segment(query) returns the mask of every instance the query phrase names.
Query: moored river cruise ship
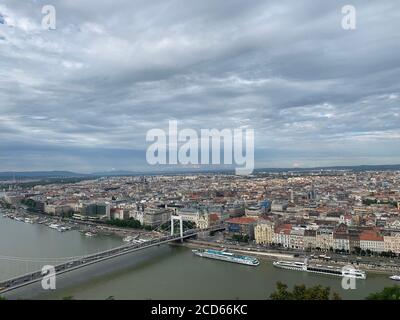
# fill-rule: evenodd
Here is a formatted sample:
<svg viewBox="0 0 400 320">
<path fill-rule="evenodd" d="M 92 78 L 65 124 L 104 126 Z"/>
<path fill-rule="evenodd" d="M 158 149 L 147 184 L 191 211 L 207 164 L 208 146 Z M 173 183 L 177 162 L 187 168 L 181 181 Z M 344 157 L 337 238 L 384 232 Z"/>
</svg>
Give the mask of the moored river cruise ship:
<svg viewBox="0 0 400 320">
<path fill-rule="evenodd" d="M 224 250 L 202 249 L 199 249 L 191 251 L 197 256 L 220 260 L 252 266 L 258 266 L 259 262 L 257 258 L 249 256 L 241 255 L 236 254 L 228 252 Z"/>
<path fill-rule="evenodd" d="M 279 261 L 278 261 L 273 262 L 274 266 L 279 268 L 297 271 L 301 271 L 315 273 L 330 275 L 345 277 L 355 278 L 360 279 L 366 279 L 366 274 L 364 271 L 348 266 L 342 267 L 344 268 L 339 268 L 334 266 L 322 265 L 309 265 L 308 263 L 304 262 Z"/>
</svg>

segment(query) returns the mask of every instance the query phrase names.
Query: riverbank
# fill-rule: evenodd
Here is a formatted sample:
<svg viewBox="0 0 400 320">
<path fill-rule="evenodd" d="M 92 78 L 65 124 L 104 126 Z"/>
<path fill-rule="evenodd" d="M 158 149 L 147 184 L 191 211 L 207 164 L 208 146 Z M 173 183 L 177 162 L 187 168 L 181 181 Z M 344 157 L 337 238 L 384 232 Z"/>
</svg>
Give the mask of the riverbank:
<svg viewBox="0 0 400 320">
<path fill-rule="evenodd" d="M 276 288 L 276 282 L 281 281 L 292 287 L 297 284 L 329 286 L 344 299 L 363 299 L 370 293 L 376 292 L 395 283 L 385 275 L 369 275 L 367 280 L 358 280 L 356 290 L 343 290 L 340 278 L 324 275 L 291 271 L 275 268 L 272 264 L 273 257 L 264 257 L 260 259 L 260 265 L 256 267 L 230 263 L 209 259 L 201 259 L 193 254 L 186 243 L 173 245 L 163 245 L 123 256 L 71 272 L 57 277 L 57 290 L 44 291 L 40 285 L 27 287 L 7 294 L 7 299 L 62 299 L 70 295 L 77 299 L 96 299 L 103 300 L 112 295 L 116 299 L 201 299 L 266 299 Z M 88 238 L 80 235 L 75 231 L 60 233 L 38 225 L 30 225 L 0 218 L 0 241 L 2 245 L 1 253 L 7 256 L 32 257 L 40 258 L 53 257 L 79 256 L 104 250 L 120 245 L 121 241 L 112 236 L 104 237 L 100 236 Z M 0 259 L 0 270 L 3 276 L 8 279 L 14 274 L 25 272 L 25 264 L 14 260 L 9 263 Z"/>
<path fill-rule="evenodd" d="M 255 251 L 241 250 L 233 249 L 229 248 L 230 251 L 236 252 L 249 255 L 254 255 L 263 259 L 272 261 L 278 259 L 295 259 L 294 255 L 292 254 L 285 254 L 269 252 L 259 252 Z M 216 243 L 215 244 L 201 241 L 197 240 L 186 240 L 185 242 L 180 244 L 179 243 L 175 243 L 172 245 L 181 245 L 185 246 L 189 248 L 205 248 L 222 249 L 221 245 Z"/>
<path fill-rule="evenodd" d="M 236 248 L 228 247 L 230 251 L 239 253 L 243 254 L 256 256 L 261 259 L 268 260 L 266 261 L 284 260 L 299 261 L 304 259 L 304 257 L 299 257 L 294 254 L 286 254 L 267 251 L 241 250 Z M 367 264 L 360 262 L 355 263 L 351 263 L 358 268 L 370 273 L 387 275 L 400 274 L 400 266 L 398 267 L 379 266 Z M 176 245 L 181 245 L 185 246 L 189 248 L 206 248 L 221 249 L 226 247 L 218 243 L 212 243 L 199 240 L 188 240 L 183 243 Z M 324 265 L 331 265 L 341 267 L 349 264 L 349 262 L 339 261 L 318 261 L 319 264 Z M 310 260 L 316 260 L 315 258 Z"/>
<path fill-rule="evenodd" d="M 75 229 L 63 232 L 60 232 L 45 225 L 36 223 L 27 223 L 12 219 L 6 218 L 0 215 L 0 241 L 1 245 L 0 256 L 0 280 L 2 281 L 35 271 L 41 270 L 44 265 L 57 265 L 62 262 L 114 248 L 122 245 L 123 241 L 120 237 L 112 235 L 104 236 L 100 234 L 90 237 L 86 236 Z"/>
<path fill-rule="evenodd" d="M 0 207 L 0 214 L 2 217 L 11 219 L 19 222 L 23 222 L 31 224 L 39 224 L 47 226 L 57 231 L 64 232 L 72 230 L 76 230 L 88 236 L 96 236 L 94 235 L 109 236 L 111 235 L 120 237 L 121 239 L 129 236 L 133 238 L 140 238 L 144 240 L 149 240 L 160 235 L 157 232 L 140 229 L 136 229 L 110 226 L 106 224 L 87 221 L 82 221 L 69 218 L 63 218 L 41 213 L 33 213 L 21 208 L 16 209 Z"/>
</svg>

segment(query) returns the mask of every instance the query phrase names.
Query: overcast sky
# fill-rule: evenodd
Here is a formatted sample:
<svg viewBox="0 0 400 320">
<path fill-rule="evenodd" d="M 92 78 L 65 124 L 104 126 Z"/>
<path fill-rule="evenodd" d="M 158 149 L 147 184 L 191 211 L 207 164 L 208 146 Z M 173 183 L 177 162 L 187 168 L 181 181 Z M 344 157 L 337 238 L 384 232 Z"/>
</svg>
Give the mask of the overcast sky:
<svg viewBox="0 0 400 320">
<path fill-rule="evenodd" d="M 286 1 L 187 0 L 171 1 L 94 0 L 32 1 L 1 0 L 0 12 L 0 170 L 71 170 L 82 172 L 117 169 L 143 169 L 145 165 L 146 131 L 153 128 L 167 128 L 168 120 L 177 119 L 179 128 L 255 128 L 256 167 L 281 167 L 374 164 L 400 164 L 400 2 L 391 0 L 367 1 L 310 1 L 306 0 Z M 47 4 L 55 5 L 57 15 L 56 30 L 43 30 L 41 26 L 41 8 Z M 357 10 L 357 30 L 343 30 L 341 7 L 351 3 Z"/>
</svg>

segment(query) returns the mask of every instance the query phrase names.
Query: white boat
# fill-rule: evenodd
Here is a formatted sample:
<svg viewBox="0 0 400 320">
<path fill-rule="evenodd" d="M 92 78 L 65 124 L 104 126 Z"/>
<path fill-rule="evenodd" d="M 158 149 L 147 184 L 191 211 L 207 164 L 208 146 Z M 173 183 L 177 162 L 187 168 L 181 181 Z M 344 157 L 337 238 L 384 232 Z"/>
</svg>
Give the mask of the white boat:
<svg viewBox="0 0 400 320">
<path fill-rule="evenodd" d="M 392 275 L 394 276 L 390 276 L 390 279 L 397 281 L 400 281 L 400 275 Z"/>
<path fill-rule="evenodd" d="M 85 235 L 85 236 L 89 237 L 93 237 L 94 235 L 94 234 L 90 232 L 86 232 Z"/>
<path fill-rule="evenodd" d="M 132 236 L 127 236 L 123 238 L 123 241 L 126 242 L 130 242 L 134 239 L 133 238 Z"/>
<path fill-rule="evenodd" d="M 25 218 L 25 220 L 23 220 L 27 223 L 29 223 L 33 224 L 34 222 L 32 218 Z"/>
<path fill-rule="evenodd" d="M 228 252 L 224 250 L 202 249 L 198 249 L 196 250 L 192 250 L 193 253 L 198 256 L 203 257 L 230 262 L 252 266 L 258 266 L 259 262 L 257 258 L 249 256 L 241 255 Z"/>
<path fill-rule="evenodd" d="M 366 274 L 364 271 L 350 267 L 346 267 L 340 268 L 332 266 L 312 265 L 307 264 L 309 263 L 303 262 L 280 261 L 276 261 L 272 263 L 276 267 L 284 269 L 314 273 L 353 278 L 362 279 L 366 279 Z"/>
<path fill-rule="evenodd" d="M 50 223 L 49 228 L 58 230 L 59 226 L 58 224 L 51 224 Z"/>
</svg>

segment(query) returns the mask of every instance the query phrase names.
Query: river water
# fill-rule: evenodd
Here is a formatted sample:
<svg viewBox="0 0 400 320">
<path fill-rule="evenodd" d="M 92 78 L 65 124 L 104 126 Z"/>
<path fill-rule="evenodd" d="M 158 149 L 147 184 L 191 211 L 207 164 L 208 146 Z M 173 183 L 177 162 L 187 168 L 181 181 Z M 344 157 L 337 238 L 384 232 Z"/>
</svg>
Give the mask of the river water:
<svg viewBox="0 0 400 320">
<path fill-rule="evenodd" d="M 273 268 L 271 261 L 261 260 L 261 264 L 257 267 L 246 266 L 202 258 L 193 255 L 189 248 L 172 245 L 162 245 L 83 268 L 57 277 L 56 290 L 44 291 L 38 283 L 4 294 L 9 299 L 61 299 L 70 295 L 77 299 L 105 299 L 112 296 L 116 299 L 266 299 L 274 291 L 276 282 L 281 281 L 291 286 L 297 284 L 329 286 L 344 299 L 364 299 L 369 293 L 382 290 L 386 286 L 395 284 L 385 275 L 368 273 L 368 280 L 357 280 L 355 290 L 344 290 L 341 286 L 341 278 Z M 33 269 L 39 269 L 42 259 L 78 256 L 121 245 L 121 239 L 113 236 L 99 236 L 88 238 L 76 231 L 59 232 L 42 225 L 23 223 L 0 216 L 0 281 Z M 10 261 L 11 257 L 23 257 L 25 261 Z"/>
</svg>

